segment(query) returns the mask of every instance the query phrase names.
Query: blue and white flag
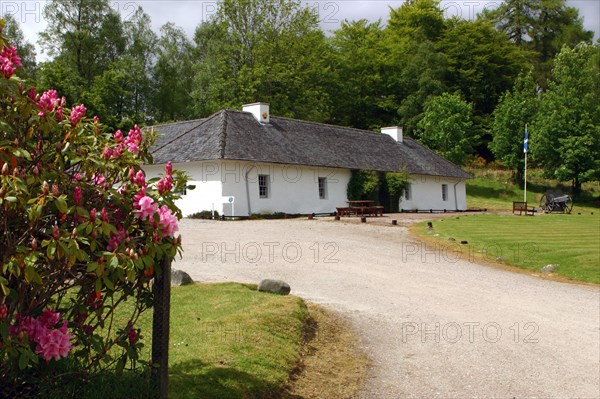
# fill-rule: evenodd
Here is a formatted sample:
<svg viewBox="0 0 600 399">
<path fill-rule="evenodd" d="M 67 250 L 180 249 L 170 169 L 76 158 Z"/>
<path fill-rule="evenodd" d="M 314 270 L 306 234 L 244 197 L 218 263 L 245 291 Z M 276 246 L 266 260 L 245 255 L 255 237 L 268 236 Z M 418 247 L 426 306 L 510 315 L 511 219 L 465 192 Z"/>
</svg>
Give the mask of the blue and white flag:
<svg viewBox="0 0 600 399">
<path fill-rule="evenodd" d="M 524 148 L 524 153 L 527 153 L 528 151 L 528 137 L 527 124 L 525 128 L 524 139 L 524 143 L 523 150 Z"/>
</svg>

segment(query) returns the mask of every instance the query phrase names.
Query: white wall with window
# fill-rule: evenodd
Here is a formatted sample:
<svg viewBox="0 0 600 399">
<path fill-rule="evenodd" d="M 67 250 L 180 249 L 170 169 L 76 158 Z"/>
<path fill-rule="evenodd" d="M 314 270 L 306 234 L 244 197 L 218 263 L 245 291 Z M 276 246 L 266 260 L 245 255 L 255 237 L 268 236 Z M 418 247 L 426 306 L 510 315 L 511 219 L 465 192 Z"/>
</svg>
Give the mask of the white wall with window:
<svg viewBox="0 0 600 399">
<path fill-rule="evenodd" d="M 450 211 L 467 209 L 465 180 L 456 178 L 445 177 L 424 175 L 410 175 L 411 180 L 409 188 L 400 199 L 399 209 L 408 211 L 421 210 L 436 210 L 440 211 L 445 209 Z"/>
<path fill-rule="evenodd" d="M 345 169 L 261 163 L 252 163 L 245 161 L 223 161 L 222 169 L 232 170 L 238 170 L 237 174 L 232 173 L 223 178 L 223 196 L 234 195 L 236 215 L 246 215 L 256 213 L 266 213 L 283 212 L 293 214 L 324 213 L 333 213 L 337 207 L 346 206 L 347 185 L 351 176 L 350 170 Z"/>
</svg>

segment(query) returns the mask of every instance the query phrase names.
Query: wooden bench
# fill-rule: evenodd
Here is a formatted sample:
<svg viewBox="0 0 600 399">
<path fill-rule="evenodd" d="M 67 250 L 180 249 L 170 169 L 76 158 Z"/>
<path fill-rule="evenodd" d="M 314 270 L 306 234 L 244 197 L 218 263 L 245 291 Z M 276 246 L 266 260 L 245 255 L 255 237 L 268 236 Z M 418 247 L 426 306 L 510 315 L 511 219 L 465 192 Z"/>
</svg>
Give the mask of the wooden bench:
<svg viewBox="0 0 600 399">
<path fill-rule="evenodd" d="M 369 215 L 374 216 L 383 216 L 384 208 L 383 206 L 370 206 L 372 207 L 368 207 L 367 211 Z"/>
<path fill-rule="evenodd" d="M 534 207 L 529 207 L 527 206 L 527 202 L 514 202 L 513 200 L 513 214 L 517 211 L 519 212 L 519 216 L 523 214 L 524 211 L 525 215 L 529 215 L 533 216 L 537 211 Z"/>
<path fill-rule="evenodd" d="M 347 207 L 336 207 L 336 211 L 338 216 L 342 217 L 345 216 L 349 216 L 351 211 L 351 208 Z"/>
</svg>

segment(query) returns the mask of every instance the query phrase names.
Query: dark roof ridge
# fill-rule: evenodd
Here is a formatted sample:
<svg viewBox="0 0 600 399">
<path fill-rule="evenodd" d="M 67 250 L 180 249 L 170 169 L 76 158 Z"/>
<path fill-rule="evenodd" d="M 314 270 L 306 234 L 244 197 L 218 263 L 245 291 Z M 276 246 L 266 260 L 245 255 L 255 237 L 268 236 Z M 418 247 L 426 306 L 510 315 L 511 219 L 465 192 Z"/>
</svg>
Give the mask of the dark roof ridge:
<svg viewBox="0 0 600 399">
<path fill-rule="evenodd" d="M 219 137 L 219 146 L 220 158 L 223 159 L 225 158 L 226 136 L 227 137 L 226 131 L 227 123 L 227 110 L 222 110 L 218 112 L 218 113 L 221 119 L 221 125 L 218 133 Z"/>
<path fill-rule="evenodd" d="M 177 124 L 175 123 L 193 122 L 198 121 L 199 123 L 188 130 L 174 137 L 169 141 L 165 143 L 161 146 L 153 150 L 153 152 L 155 152 L 163 148 L 184 136 L 194 130 L 201 126 L 212 118 L 220 113 L 220 112 L 212 115 L 206 118 L 189 121 L 185 121 L 163 124 L 162 126 L 166 125 Z M 153 128 L 156 126 L 161 126 L 162 125 L 156 125 L 149 128 Z"/>
<path fill-rule="evenodd" d="M 331 124 L 318 122 L 302 120 L 298 119 L 279 116 L 271 116 L 271 118 L 279 119 L 283 119 L 291 121 L 320 126 L 326 126 L 332 128 L 340 129 L 351 130 L 363 133 L 371 133 L 377 135 L 383 135 L 384 133 L 374 131 L 370 130 L 362 129 L 351 127 Z M 224 110 L 230 112 L 242 113 L 246 113 L 251 114 L 247 111 L 243 111 L 228 109 Z M 269 124 L 264 124 L 267 125 Z"/>
<path fill-rule="evenodd" d="M 162 126 L 166 125 L 170 125 L 188 123 L 197 122 L 195 121 L 201 122 L 209 118 L 210 118 L 210 116 L 206 118 L 200 118 L 188 120 L 184 120 L 169 122 L 165 122 L 154 125 L 145 126 L 144 129 L 145 129 Z"/>
</svg>

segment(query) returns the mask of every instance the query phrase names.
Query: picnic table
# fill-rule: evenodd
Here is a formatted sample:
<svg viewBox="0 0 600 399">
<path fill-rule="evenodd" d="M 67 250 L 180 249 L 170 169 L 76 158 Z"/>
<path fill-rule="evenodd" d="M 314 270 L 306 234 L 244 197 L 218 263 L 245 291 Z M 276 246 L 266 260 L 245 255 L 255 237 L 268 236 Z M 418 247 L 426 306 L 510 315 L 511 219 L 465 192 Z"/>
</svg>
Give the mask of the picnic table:
<svg viewBox="0 0 600 399">
<path fill-rule="evenodd" d="M 346 201 L 349 205 L 346 207 L 338 207 L 336 208 L 338 216 L 348 216 L 352 215 L 361 216 L 367 215 L 372 216 L 376 216 L 380 215 L 383 216 L 383 206 L 377 206 L 373 205 L 375 201 L 371 200 L 350 200 Z"/>
</svg>

